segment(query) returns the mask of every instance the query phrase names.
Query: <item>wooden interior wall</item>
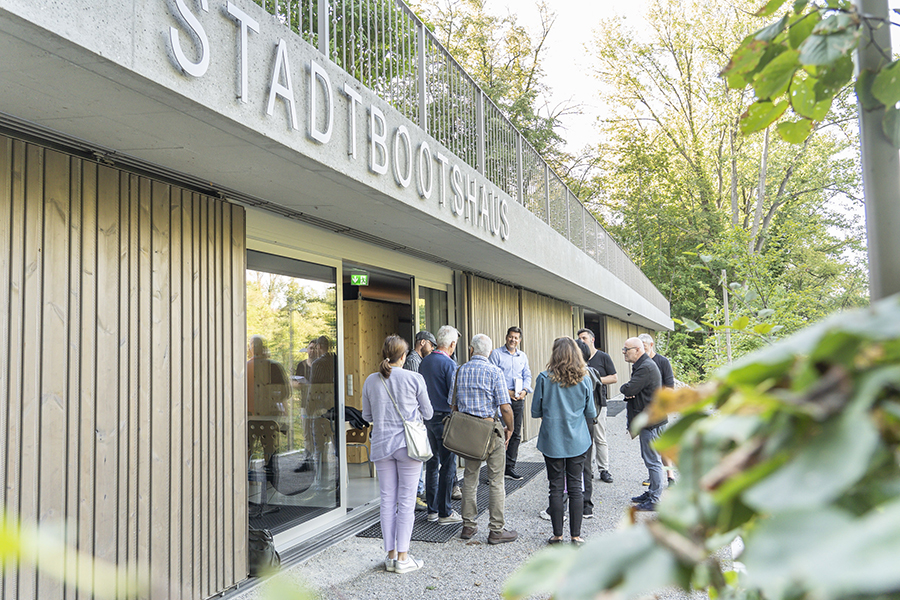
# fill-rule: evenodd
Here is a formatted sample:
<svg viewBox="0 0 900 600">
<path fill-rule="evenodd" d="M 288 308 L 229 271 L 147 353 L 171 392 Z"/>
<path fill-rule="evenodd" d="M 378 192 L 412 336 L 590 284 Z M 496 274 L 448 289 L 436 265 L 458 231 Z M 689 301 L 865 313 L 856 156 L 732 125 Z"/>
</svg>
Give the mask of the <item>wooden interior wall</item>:
<svg viewBox="0 0 900 600">
<path fill-rule="evenodd" d="M 608 390 L 610 398 L 616 396 L 619 392 L 619 386 L 630 379 L 631 367 L 629 363 L 625 362 L 622 350 L 626 339 L 635 334 L 629 330 L 629 324 L 612 317 L 606 317 L 606 327 L 607 351 L 610 355 L 616 368 L 618 380 L 616 384 L 610 385 Z"/>
<path fill-rule="evenodd" d="M 528 356 L 533 379 L 544 370 L 549 361 L 554 340 L 562 336 L 573 336 L 577 329 L 573 320 L 573 309 L 570 304 L 528 291 L 522 291 L 523 350 Z M 530 417 L 531 395 L 526 398 L 526 409 L 523 430 L 523 439 L 530 439 L 537 435 L 540 421 Z"/>
<path fill-rule="evenodd" d="M 247 508 L 245 404 L 245 210 L 223 201 L 28 143 L 0 136 L 0 343 L 0 489 L 3 507 L 27 526 L 45 526 L 63 533 L 65 544 L 153 582 L 150 598 L 206 598 L 247 578 Z M 32 567 L 36 552 L 27 552 L 20 567 L 7 562 L 0 579 L 0 598 L 88 598 Z"/>
<path fill-rule="evenodd" d="M 381 352 L 385 338 L 390 334 L 398 332 L 401 315 L 409 314 L 408 306 L 399 304 L 359 299 L 344 301 L 343 305 L 344 325 L 345 376 L 352 377 L 353 384 L 352 395 L 348 385 L 345 404 L 360 409 L 362 408 L 362 386 L 367 376 L 377 371 L 382 359 Z M 349 447 L 347 455 L 348 463 L 359 463 L 364 461 L 366 452 L 356 447 Z"/>
</svg>

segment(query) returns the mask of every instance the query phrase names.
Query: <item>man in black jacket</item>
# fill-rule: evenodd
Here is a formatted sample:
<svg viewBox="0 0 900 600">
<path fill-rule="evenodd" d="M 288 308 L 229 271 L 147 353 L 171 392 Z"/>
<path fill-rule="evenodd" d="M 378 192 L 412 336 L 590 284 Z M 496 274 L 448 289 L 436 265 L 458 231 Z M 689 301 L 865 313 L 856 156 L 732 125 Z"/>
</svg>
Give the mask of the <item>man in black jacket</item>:
<svg viewBox="0 0 900 600">
<path fill-rule="evenodd" d="M 623 351 L 625 361 L 633 364 L 631 379 L 620 387 L 620 391 L 626 398 L 627 420 L 629 429 L 634 418 L 649 406 L 657 389 L 661 386 L 661 375 L 658 367 L 646 354 L 641 340 L 636 337 L 626 339 Z M 651 446 L 662 432 L 662 426 L 668 421 L 665 419 L 660 422 L 649 424 L 639 432 L 641 455 L 650 474 L 650 486 L 648 491 L 631 499 L 637 504 L 636 509 L 643 511 L 654 511 L 662 493 L 663 469 L 660 454 Z"/>
</svg>

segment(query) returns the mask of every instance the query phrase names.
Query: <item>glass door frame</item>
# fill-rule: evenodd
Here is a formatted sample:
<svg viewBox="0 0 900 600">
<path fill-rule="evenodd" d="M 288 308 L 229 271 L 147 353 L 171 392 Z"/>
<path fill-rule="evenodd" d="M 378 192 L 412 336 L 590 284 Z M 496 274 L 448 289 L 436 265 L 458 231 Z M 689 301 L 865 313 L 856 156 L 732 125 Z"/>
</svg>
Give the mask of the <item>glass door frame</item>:
<svg viewBox="0 0 900 600">
<path fill-rule="evenodd" d="M 346 438 L 343 418 L 345 402 L 345 379 L 343 362 L 344 350 L 343 337 L 344 333 L 343 302 L 343 288 L 341 281 L 343 270 L 343 260 L 310 253 L 283 245 L 270 243 L 247 237 L 247 250 L 265 253 L 289 259 L 311 263 L 334 269 L 335 275 L 336 329 L 335 347 L 338 358 L 336 368 L 337 399 L 338 415 L 335 438 L 338 449 L 339 486 L 341 491 L 339 504 L 325 513 L 274 535 L 275 545 L 279 552 L 292 548 L 317 532 L 327 528 L 346 516 L 348 508 L 346 491 L 348 483 L 347 466 Z"/>
</svg>

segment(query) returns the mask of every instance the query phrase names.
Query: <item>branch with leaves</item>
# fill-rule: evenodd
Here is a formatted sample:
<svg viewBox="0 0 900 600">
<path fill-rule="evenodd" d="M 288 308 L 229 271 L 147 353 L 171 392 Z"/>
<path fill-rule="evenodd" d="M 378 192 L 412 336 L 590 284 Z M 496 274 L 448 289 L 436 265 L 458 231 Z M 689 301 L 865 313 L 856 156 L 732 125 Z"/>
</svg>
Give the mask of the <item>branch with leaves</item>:
<svg viewBox="0 0 900 600">
<path fill-rule="evenodd" d="M 770 0 L 754 14 L 760 17 L 780 16 L 773 22 L 746 37 L 732 55 L 730 61 L 721 74 L 731 89 L 753 88 L 756 99 L 741 116 L 740 127 L 744 134 L 763 130 L 776 123 L 776 132 L 789 143 L 802 143 L 812 134 L 816 122 L 823 120 L 829 112 L 834 98 L 852 79 L 854 68 L 851 54 L 857 48 L 865 27 L 871 30 L 890 25 L 890 21 L 859 13 L 856 6 L 848 0 L 809 1 Z M 877 71 L 863 70 L 855 83 L 858 100 L 867 111 L 886 107 L 882 125 L 885 136 L 900 149 L 900 113 L 896 106 L 900 98 L 900 63 L 885 55 L 884 65 Z"/>
</svg>

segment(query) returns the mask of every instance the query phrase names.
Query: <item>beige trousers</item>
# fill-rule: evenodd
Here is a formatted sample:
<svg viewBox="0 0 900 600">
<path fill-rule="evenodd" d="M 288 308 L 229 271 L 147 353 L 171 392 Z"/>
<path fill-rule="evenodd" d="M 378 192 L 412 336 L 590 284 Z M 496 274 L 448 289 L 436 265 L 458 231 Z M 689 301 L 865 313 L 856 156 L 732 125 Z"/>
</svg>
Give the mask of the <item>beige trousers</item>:
<svg viewBox="0 0 900 600">
<path fill-rule="evenodd" d="M 487 464 L 490 489 L 489 494 L 489 531 L 500 531 L 504 529 L 505 487 L 504 479 L 506 458 L 506 449 L 504 441 L 503 428 L 499 422 L 494 422 L 495 432 L 494 442 L 486 461 L 465 459 L 464 480 L 462 488 L 462 494 L 461 507 L 464 526 L 475 527 L 477 514 L 476 495 L 482 462 Z"/>
</svg>

